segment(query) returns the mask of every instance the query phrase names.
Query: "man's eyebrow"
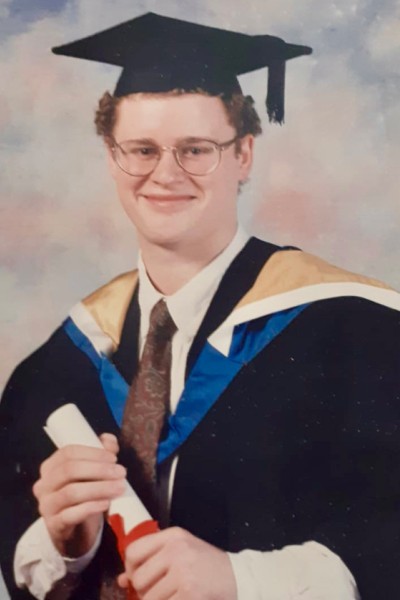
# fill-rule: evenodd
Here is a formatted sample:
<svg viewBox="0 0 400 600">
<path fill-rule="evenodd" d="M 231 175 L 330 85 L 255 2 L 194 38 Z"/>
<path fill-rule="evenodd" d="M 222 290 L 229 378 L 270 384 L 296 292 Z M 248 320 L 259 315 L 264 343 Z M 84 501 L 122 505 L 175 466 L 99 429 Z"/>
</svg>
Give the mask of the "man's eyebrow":
<svg viewBox="0 0 400 600">
<path fill-rule="evenodd" d="M 190 137 L 181 138 L 178 143 L 180 144 L 183 143 L 194 143 L 204 141 L 210 141 L 210 139 L 205 137 L 194 136 L 190 136 Z"/>
<path fill-rule="evenodd" d="M 143 144 L 152 145 L 158 145 L 156 141 L 153 139 L 149 138 L 145 138 L 133 139 L 129 138 L 118 143 L 125 143 L 123 144 L 130 143 L 140 144 L 145 145 Z"/>
<path fill-rule="evenodd" d="M 117 142 L 120 144 L 132 143 L 140 145 L 140 144 L 145 145 L 150 145 L 161 146 L 158 142 L 151 138 L 140 138 L 136 139 L 131 138 Z M 204 141 L 214 141 L 209 138 L 198 136 L 190 136 L 186 137 L 179 138 L 176 142 L 176 144 L 196 143 Z"/>
</svg>

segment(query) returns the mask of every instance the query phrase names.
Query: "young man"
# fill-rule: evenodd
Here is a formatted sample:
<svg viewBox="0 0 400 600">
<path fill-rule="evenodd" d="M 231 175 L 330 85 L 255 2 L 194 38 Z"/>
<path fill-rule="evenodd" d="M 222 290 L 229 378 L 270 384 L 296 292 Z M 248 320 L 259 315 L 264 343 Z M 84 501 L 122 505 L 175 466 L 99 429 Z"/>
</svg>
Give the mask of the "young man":
<svg viewBox="0 0 400 600">
<path fill-rule="evenodd" d="M 339 270 L 293 248 L 279 248 L 249 237 L 237 226 L 237 192 L 251 170 L 254 137 L 261 130 L 250 101 L 243 97 L 234 74 L 268 65 L 270 70 L 268 108 L 272 118 L 282 120 L 283 60 L 310 51 L 272 38 L 222 32 L 150 14 L 58 50 L 62 53 L 103 61 L 121 60 L 125 66 L 113 97 L 104 95 L 96 117 L 98 132 L 104 137 L 111 171 L 123 207 L 135 227 L 141 251 L 138 271 L 123 275 L 85 299 L 47 343 L 15 371 L 2 404 L 3 452 L 8 454 L 2 514 L 8 521 L 8 540 L 2 547 L 7 580 L 14 598 L 28 595 L 13 588 L 10 561 L 18 540 L 15 565 L 17 581 L 38 598 L 118 598 L 117 573 L 122 587 L 131 580 L 141 599 L 303 599 L 344 600 L 395 597 L 398 586 L 399 478 L 398 397 L 400 297 L 380 283 Z M 130 545 L 124 565 L 119 564 L 112 535 L 102 519 L 111 499 L 121 494 L 125 474 L 164 529 Z M 67 401 L 76 403 L 102 438 L 105 450 L 74 446 L 55 452 L 41 429 L 50 412 Z"/>
</svg>

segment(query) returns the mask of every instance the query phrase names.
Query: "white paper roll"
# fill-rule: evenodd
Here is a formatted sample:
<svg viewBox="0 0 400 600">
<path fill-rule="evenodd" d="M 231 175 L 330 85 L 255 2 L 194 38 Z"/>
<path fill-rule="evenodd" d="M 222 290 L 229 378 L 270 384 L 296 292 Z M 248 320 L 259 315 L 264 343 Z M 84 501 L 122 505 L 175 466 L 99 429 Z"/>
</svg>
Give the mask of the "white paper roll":
<svg viewBox="0 0 400 600">
<path fill-rule="evenodd" d="M 59 448 L 72 444 L 83 445 L 99 448 L 103 447 L 100 440 L 75 404 L 69 403 L 55 410 L 48 418 L 44 429 L 55 445 Z M 127 533 L 134 527 L 145 521 L 153 519 L 150 515 L 128 482 L 126 480 L 126 488 L 124 494 L 117 498 L 111 501 L 109 515 L 118 514 L 123 518 L 125 534 Z"/>
</svg>

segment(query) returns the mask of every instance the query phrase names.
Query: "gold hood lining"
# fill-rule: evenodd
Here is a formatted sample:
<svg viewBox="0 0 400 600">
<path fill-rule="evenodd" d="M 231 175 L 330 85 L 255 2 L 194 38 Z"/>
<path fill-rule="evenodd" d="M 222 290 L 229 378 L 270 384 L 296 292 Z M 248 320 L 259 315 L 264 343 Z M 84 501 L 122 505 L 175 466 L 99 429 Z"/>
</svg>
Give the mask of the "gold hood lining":
<svg viewBox="0 0 400 600">
<path fill-rule="evenodd" d="M 286 250 L 274 253 L 266 263 L 260 272 L 254 284 L 236 306 L 235 309 L 266 298 L 312 285 L 324 283 L 333 283 L 356 282 L 386 289 L 393 289 L 380 281 L 340 269 L 311 254 L 296 250 Z"/>
<path fill-rule="evenodd" d="M 115 351 L 119 344 L 122 330 L 127 310 L 138 281 L 138 271 L 136 270 L 120 275 L 85 298 L 82 303 L 97 323 L 103 332 L 111 338 Z"/>
</svg>

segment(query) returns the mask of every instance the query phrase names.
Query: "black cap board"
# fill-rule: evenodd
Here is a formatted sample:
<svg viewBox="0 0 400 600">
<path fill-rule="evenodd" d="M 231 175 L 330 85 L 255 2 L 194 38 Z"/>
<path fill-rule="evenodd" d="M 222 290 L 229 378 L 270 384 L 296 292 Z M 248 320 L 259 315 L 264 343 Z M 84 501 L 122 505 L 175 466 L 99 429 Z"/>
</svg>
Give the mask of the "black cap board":
<svg viewBox="0 0 400 600">
<path fill-rule="evenodd" d="M 56 54 L 75 57 L 119 66 L 123 68 L 113 95 L 119 97 L 138 92 L 159 93 L 174 89 L 193 90 L 200 89 L 212 95 L 229 94 L 242 91 L 236 76 L 267 67 L 269 71 L 268 84 L 267 109 L 270 120 L 282 123 L 284 116 L 284 85 L 286 60 L 311 53 L 312 49 L 306 46 L 290 44 L 277 37 L 266 35 L 250 35 L 211 27 L 163 16 L 150 12 L 85 38 L 51 49 Z"/>
</svg>

